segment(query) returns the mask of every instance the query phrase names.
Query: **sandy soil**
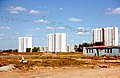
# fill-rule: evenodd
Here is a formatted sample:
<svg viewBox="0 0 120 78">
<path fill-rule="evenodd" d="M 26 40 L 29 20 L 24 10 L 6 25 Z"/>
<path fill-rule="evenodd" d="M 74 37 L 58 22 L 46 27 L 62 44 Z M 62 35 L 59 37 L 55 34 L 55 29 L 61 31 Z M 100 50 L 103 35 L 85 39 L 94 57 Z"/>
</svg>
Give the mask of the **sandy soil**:
<svg viewBox="0 0 120 78">
<path fill-rule="evenodd" d="M 27 71 L 23 71 L 15 70 L 7 72 L 0 72 L 0 78 L 120 78 L 120 66 L 116 66 L 118 67 L 103 68 L 90 69 L 76 68 L 37 68 L 37 67 L 33 70 Z"/>
</svg>

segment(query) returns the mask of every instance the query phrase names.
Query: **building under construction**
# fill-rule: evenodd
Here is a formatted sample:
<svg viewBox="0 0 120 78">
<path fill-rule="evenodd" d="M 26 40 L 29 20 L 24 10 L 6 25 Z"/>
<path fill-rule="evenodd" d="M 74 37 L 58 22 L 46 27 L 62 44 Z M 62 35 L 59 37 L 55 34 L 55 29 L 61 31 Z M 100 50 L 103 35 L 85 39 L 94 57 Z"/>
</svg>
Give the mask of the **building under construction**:
<svg viewBox="0 0 120 78">
<path fill-rule="evenodd" d="M 84 47 L 83 51 L 83 55 L 88 56 L 103 56 L 101 55 L 110 56 L 120 56 L 120 46 L 94 46 L 90 47 Z"/>
</svg>

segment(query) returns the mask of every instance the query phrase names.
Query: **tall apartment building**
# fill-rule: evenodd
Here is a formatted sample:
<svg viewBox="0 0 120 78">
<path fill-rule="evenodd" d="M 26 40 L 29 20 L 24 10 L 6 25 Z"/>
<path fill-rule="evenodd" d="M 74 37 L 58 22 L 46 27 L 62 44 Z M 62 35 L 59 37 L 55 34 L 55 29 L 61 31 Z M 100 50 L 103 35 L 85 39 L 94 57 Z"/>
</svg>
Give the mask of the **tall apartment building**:
<svg viewBox="0 0 120 78">
<path fill-rule="evenodd" d="M 92 36 L 93 43 L 98 42 L 105 42 L 103 43 L 107 46 L 118 46 L 118 27 L 108 27 L 106 28 L 99 28 L 93 29 Z"/>
<path fill-rule="evenodd" d="M 66 38 L 66 33 L 56 33 L 54 34 L 48 34 L 48 51 L 51 52 L 67 52 Z"/>
<path fill-rule="evenodd" d="M 119 44 L 118 39 L 118 27 L 107 27 L 109 28 L 104 28 L 104 39 L 106 42 L 104 43 L 108 46 L 118 46 L 118 42 Z"/>
<path fill-rule="evenodd" d="M 19 47 L 18 52 L 26 52 L 28 47 L 29 48 L 30 48 L 31 53 L 32 51 L 32 37 L 20 37 L 18 38 L 19 40 Z"/>
<path fill-rule="evenodd" d="M 93 38 L 92 36 L 93 42 L 93 43 L 98 42 L 104 42 L 104 28 L 95 28 L 97 29 L 93 29 L 92 34 Z"/>
</svg>

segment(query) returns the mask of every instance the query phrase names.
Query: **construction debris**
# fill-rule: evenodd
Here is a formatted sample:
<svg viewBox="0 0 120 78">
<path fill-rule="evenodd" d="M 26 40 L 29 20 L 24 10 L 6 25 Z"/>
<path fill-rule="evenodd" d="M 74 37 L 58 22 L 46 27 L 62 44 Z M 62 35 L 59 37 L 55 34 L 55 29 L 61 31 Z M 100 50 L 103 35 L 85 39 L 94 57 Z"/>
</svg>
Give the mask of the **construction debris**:
<svg viewBox="0 0 120 78">
<path fill-rule="evenodd" d="M 13 70 L 15 67 L 11 64 L 7 66 L 4 66 L 0 67 L 0 72 L 5 72 Z"/>
<path fill-rule="evenodd" d="M 20 63 L 27 63 L 27 59 L 26 61 L 22 55 L 22 60 L 21 58 Z"/>
<path fill-rule="evenodd" d="M 106 65 L 99 65 L 100 68 L 108 68 L 110 66 Z"/>
</svg>

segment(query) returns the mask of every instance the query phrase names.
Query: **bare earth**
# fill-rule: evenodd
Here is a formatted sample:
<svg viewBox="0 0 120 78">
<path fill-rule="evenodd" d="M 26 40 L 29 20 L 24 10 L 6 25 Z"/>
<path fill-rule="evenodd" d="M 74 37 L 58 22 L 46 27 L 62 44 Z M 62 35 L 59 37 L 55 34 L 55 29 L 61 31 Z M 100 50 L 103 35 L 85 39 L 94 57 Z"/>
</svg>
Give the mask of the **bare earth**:
<svg viewBox="0 0 120 78">
<path fill-rule="evenodd" d="M 120 78 L 120 68 L 118 65 L 117 67 L 103 68 L 90 69 L 76 68 L 37 68 L 37 67 L 33 70 L 27 71 L 23 71 L 15 70 L 7 72 L 0 72 L 0 78 Z"/>
</svg>

